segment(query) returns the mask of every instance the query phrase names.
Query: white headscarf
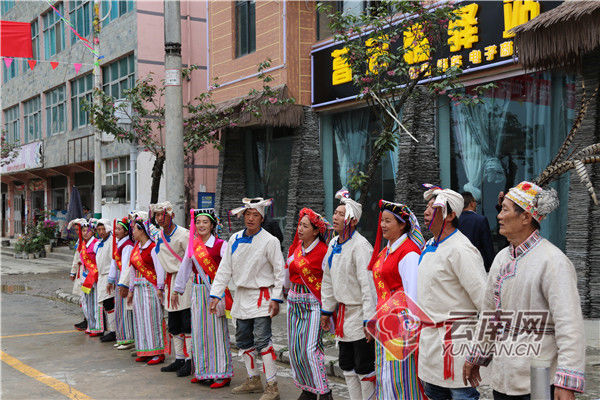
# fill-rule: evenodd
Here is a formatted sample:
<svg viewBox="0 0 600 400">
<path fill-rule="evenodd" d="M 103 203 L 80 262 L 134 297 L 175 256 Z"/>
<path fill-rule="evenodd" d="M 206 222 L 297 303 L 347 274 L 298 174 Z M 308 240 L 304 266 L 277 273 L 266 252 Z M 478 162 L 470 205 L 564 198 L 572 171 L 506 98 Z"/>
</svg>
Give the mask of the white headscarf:
<svg viewBox="0 0 600 400">
<path fill-rule="evenodd" d="M 168 201 L 149 205 L 150 212 L 154 214 L 160 212 L 164 212 L 167 214 L 174 215 L 173 207 L 171 203 Z"/>
<path fill-rule="evenodd" d="M 445 189 L 429 184 L 423 184 L 424 187 L 428 189 L 424 194 L 424 199 L 428 201 L 435 196 L 433 207 L 437 207 L 442 208 L 442 213 L 444 220 L 447 216 L 447 204 L 451 207 L 452 211 L 456 213 L 456 219 L 460 216 L 464 207 L 464 198 L 458 193 L 450 189 Z"/>
<path fill-rule="evenodd" d="M 230 211 L 231 215 L 237 215 L 243 212 L 248 209 L 256 209 L 261 215 L 264 219 L 265 213 L 265 208 L 272 204 L 273 199 L 266 199 L 266 200 L 261 197 L 254 198 L 243 198 L 242 200 L 243 206 L 234 209 Z"/>
<path fill-rule="evenodd" d="M 360 220 L 362 213 L 362 208 L 361 204 L 350 198 L 349 192 L 346 188 L 342 188 L 336 193 L 335 198 L 340 200 L 341 204 L 345 205 L 345 223 L 353 219 L 354 219 L 358 222 Z"/>
<path fill-rule="evenodd" d="M 100 225 L 100 224 L 104 226 L 106 231 L 108 232 L 112 232 L 112 224 L 110 220 L 103 218 L 102 218 L 98 220 L 97 219 L 96 226 Z"/>
<path fill-rule="evenodd" d="M 86 219 L 82 218 L 79 218 L 72 220 L 68 223 L 67 228 L 68 230 L 72 228 L 75 225 L 81 225 L 79 226 L 84 227 L 88 226 L 88 223 Z"/>
</svg>

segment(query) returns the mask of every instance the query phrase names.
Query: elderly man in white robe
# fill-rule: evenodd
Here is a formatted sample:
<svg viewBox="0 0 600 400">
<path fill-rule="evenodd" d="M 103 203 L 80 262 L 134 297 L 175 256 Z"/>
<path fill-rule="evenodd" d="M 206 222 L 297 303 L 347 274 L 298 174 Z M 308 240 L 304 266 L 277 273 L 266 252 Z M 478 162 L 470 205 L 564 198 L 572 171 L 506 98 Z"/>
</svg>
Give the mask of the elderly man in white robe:
<svg viewBox="0 0 600 400">
<path fill-rule="evenodd" d="M 271 319 L 279 313 L 279 304 L 283 302 L 284 261 L 279 240 L 261 227 L 266 207 L 271 205 L 272 199 L 254 198 L 243 198 L 243 206 L 231 211 L 231 215 L 243 215 L 246 228 L 233 234 L 229 240 L 227 248 L 216 274 L 210 293 L 211 300 L 210 311 L 216 314 L 219 301 L 224 301 L 225 290 L 231 280 L 235 288 L 231 316 L 236 319 L 236 341 L 246 367 L 249 376 L 245 382 L 231 391 L 235 394 L 263 392 L 260 375 L 256 361 L 257 355 L 261 354 L 267 385 L 260 400 L 276 400 L 280 398 L 276 376 L 275 354 L 271 339 Z"/>
<path fill-rule="evenodd" d="M 114 293 L 108 292 L 107 288 L 112 259 L 113 242 L 112 239 L 112 226 L 110 221 L 106 219 L 99 219 L 96 223 L 96 232 L 100 239 L 96 246 L 96 262 L 98 270 L 98 278 L 97 289 L 98 303 L 102 303 L 107 323 L 106 333 L 100 338 L 100 342 L 112 342 L 116 341 L 116 327 Z"/>
<path fill-rule="evenodd" d="M 343 372 L 351 400 L 372 399 L 375 392 L 375 354 L 374 339 L 366 332 L 365 323 L 375 314 L 376 294 L 371 272 L 367 270 L 373 249 L 370 243 L 355 229 L 362 213 L 362 206 L 350 198 L 347 190 L 341 189 L 336 195 L 340 202 L 333 215 L 333 227 L 338 235 L 332 239 L 323 261 L 323 276 L 321 292 L 322 301 L 321 322 L 323 330 L 329 330 L 331 317 L 335 313 L 335 330 L 339 351 L 339 365 Z"/>
<path fill-rule="evenodd" d="M 192 347 L 191 330 L 191 279 L 188 280 L 185 293 L 180 296 L 178 304 L 172 304 L 171 298 L 176 276 L 184 257 L 189 238 L 189 230 L 173 222 L 174 213 L 172 205 L 169 201 L 150 205 L 150 210 L 155 221 L 161 228 L 155 249 L 160 265 L 165 271 L 165 279 L 156 283 L 160 291 L 158 295 L 163 297 L 162 303 L 168 314 L 168 331 L 173 340 L 175 359 L 172 363 L 162 368 L 161 372 L 176 372 L 178 377 L 190 376 L 192 369 L 192 358 L 191 351 Z"/>
<path fill-rule="evenodd" d="M 510 190 L 503 199 L 501 212 L 498 216 L 500 234 L 506 237 L 510 245 L 498 253 L 493 262 L 487 282 L 484 296 L 483 313 L 480 319 L 480 330 L 486 316 L 493 316 L 489 322 L 496 323 L 497 331 L 493 338 L 487 334 L 480 336 L 476 353 L 467 359 L 463 369 L 463 381 L 477 387 L 480 383 L 479 367 L 490 365 L 494 400 L 529 400 L 531 391 L 530 364 L 533 356 L 550 362 L 551 380 L 546 388 L 554 400 L 574 400 L 576 392 L 584 392 L 585 345 L 583 319 L 577 285 L 577 275 L 572 263 L 561 250 L 540 235 L 540 222 L 558 206 L 558 197 L 553 189 L 546 190 L 533 183 L 525 181 Z M 508 344 L 534 350 L 540 354 L 495 354 L 491 351 L 485 352 L 494 343 L 496 348 Z"/>
<path fill-rule="evenodd" d="M 461 319 L 474 318 L 481 306 L 486 277 L 483 258 L 467 237 L 458 230 L 458 218 L 463 209 L 464 201 L 460 194 L 449 189 L 444 189 L 425 183 L 427 190 L 424 194 L 424 199 L 429 202 L 423 216 L 425 224 L 434 237 L 428 241 L 421 255 L 418 269 L 417 290 L 418 304 L 433 322 L 433 326 L 424 327 L 420 333 L 418 363 L 418 374 L 423 384 L 425 394 L 430 400 L 465 399 L 479 399 L 479 394 L 477 390 L 464 384 L 460 374 L 465 357 L 455 353 L 458 347 L 457 336 L 464 336 L 467 327 Z"/>
</svg>

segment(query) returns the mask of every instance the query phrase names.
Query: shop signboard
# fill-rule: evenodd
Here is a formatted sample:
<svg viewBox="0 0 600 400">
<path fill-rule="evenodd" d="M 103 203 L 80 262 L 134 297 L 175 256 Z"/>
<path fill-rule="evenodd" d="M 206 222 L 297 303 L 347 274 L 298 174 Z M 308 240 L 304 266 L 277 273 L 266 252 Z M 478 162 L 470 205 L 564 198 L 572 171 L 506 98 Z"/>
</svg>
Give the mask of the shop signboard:
<svg viewBox="0 0 600 400">
<path fill-rule="evenodd" d="M 43 159 L 42 152 L 43 150 L 42 141 L 36 141 L 16 148 L 14 151 L 17 153 L 14 159 L 9 163 L 1 167 L 0 170 L 3 173 L 10 173 L 39 168 L 43 167 Z"/>
<path fill-rule="evenodd" d="M 561 1 L 515 1 L 465 1 L 457 4 L 461 17 L 457 22 L 461 29 L 448 29 L 448 44 L 438 50 L 433 63 L 443 70 L 453 66 L 459 66 L 465 74 L 517 62 L 514 44 L 514 33 L 509 31 L 513 28 L 527 22 L 541 13 L 556 7 L 562 3 Z M 358 89 L 352 84 L 352 72 L 341 55 L 347 51 L 343 43 L 331 42 L 315 48 L 311 51 L 312 71 L 312 107 L 317 107 L 354 99 L 358 94 Z M 414 66 L 410 69 L 416 74 L 425 64 L 416 57 L 408 57 L 407 62 Z M 403 46 L 403 40 L 396 40 L 388 50 L 392 52 Z"/>
</svg>

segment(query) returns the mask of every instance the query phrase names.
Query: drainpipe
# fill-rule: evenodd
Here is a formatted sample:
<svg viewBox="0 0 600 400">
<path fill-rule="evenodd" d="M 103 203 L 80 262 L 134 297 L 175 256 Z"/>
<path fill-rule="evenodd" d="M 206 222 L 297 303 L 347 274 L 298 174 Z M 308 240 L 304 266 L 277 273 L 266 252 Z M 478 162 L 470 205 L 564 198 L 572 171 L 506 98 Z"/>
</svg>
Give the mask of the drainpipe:
<svg viewBox="0 0 600 400">
<path fill-rule="evenodd" d="M 130 210 L 133 211 L 137 209 L 136 204 L 137 190 L 136 186 L 137 178 L 137 158 L 138 152 L 137 145 L 132 143 L 130 146 Z"/>
</svg>

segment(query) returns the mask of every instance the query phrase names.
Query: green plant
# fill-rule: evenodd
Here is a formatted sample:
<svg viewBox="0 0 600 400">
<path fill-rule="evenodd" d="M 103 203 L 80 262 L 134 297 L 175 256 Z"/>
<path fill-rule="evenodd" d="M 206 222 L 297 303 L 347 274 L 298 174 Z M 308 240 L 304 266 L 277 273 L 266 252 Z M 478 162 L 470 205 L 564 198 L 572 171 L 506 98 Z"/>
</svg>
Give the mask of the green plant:
<svg viewBox="0 0 600 400">
<path fill-rule="evenodd" d="M 24 251 L 26 239 L 24 235 L 19 235 L 15 243 L 14 248 L 16 253 L 20 253 Z"/>
<path fill-rule="evenodd" d="M 41 221 L 37 224 L 37 229 L 40 234 L 45 240 L 44 244 L 48 244 L 51 240 L 55 239 L 58 227 L 57 223 L 51 220 L 45 219 L 47 220 Z"/>
</svg>

